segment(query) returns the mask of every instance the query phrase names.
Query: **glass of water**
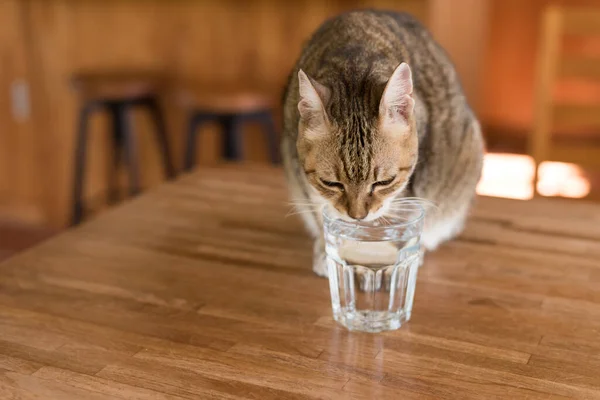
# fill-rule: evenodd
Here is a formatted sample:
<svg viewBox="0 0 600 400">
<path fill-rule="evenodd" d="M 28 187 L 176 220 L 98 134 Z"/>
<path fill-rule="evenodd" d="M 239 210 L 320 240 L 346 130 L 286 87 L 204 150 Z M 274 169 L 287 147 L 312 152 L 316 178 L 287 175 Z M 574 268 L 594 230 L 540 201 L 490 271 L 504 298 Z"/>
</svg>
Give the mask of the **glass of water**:
<svg viewBox="0 0 600 400">
<path fill-rule="evenodd" d="M 395 217 L 390 217 L 372 222 L 350 222 L 336 218 L 330 210 L 325 209 L 323 215 L 327 262 L 333 313 L 334 319 L 351 330 L 373 332 L 398 329 L 402 324 L 410 319 L 418 269 L 422 261 L 423 253 L 420 242 L 425 212 L 421 205 L 412 203 L 402 207 Z"/>
</svg>

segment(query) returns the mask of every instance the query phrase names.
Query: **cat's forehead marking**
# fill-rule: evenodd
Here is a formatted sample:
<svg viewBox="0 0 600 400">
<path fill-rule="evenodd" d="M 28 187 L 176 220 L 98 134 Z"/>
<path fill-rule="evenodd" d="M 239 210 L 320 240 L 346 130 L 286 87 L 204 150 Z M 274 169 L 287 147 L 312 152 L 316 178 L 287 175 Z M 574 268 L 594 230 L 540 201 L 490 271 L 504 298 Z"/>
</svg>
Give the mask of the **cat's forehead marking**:
<svg viewBox="0 0 600 400">
<path fill-rule="evenodd" d="M 373 153 L 373 131 L 378 113 L 379 98 L 381 94 L 380 81 L 371 75 L 372 69 L 372 63 L 368 63 L 363 69 L 349 68 L 345 70 L 337 71 L 331 77 L 329 83 L 332 89 L 332 95 L 328 106 L 328 113 L 336 128 L 336 135 L 338 140 L 340 160 L 346 177 L 349 181 L 358 183 L 370 179 Z"/>
<path fill-rule="evenodd" d="M 371 168 L 372 144 L 372 136 L 371 127 L 362 116 L 354 114 L 349 116 L 340 128 L 340 155 L 344 170 L 348 180 L 355 182 L 359 182 L 368 180 Z"/>
</svg>

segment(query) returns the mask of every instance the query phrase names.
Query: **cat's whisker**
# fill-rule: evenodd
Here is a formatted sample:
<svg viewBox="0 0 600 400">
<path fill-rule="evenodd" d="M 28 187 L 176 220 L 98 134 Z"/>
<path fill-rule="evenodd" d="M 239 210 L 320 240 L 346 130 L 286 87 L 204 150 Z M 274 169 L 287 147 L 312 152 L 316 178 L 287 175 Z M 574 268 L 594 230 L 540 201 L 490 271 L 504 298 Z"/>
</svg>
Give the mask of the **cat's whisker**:
<svg viewBox="0 0 600 400">
<path fill-rule="evenodd" d="M 315 210 L 311 209 L 291 209 L 290 212 L 295 213 L 305 213 L 312 212 Z"/>
<path fill-rule="evenodd" d="M 323 205 L 321 204 L 290 204 L 291 207 L 301 208 L 304 207 L 311 207 L 316 208 L 323 207 Z"/>
<path fill-rule="evenodd" d="M 391 222 L 383 215 L 379 218 L 387 225 L 391 225 Z"/>
<path fill-rule="evenodd" d="M 394 201 L 398 201 L 413 200 L 422 201 L 420 202 L 434 203 L 430 200 L 425 198 L 420 197 L 416 197 L 412 196 L 414 197 L 398 197 L 394 199 Z"/>
<path fill-rule="evenodd" d="M 410 201 L 394 202 L 391 204 L 402 205 L 417 205 L 424 206 L 437 207 L 436 205 L 432 203 L 424 202 L 413 200 L 408 200 Z"/>
<path fill-rule="evenodd" d="M 413 204 L 406 203 L 402 204 L 394 204 L 389 207 L 396 208 L 412 209 L 415 210 L 421 207 L 423 208 L 427 208 L 422 206 L 424 205 L 417 204 Z"/>
<path fill-rule="evenodd" d="M 293 202 L 289 202 L 288 205 L 295 206 L 320 206 L 323 204 L 315 203 L 309 203 Z"/>
<path fill-rule="evenodd" d="M 309 202 L 302 202 L 292 201 L 288 203 L 291 207 L 291 210 L 286 214 L 286 218 L 290 216 L 296 215 L 309 214 L 320 213 L 325 206 L 325 203 Z"/>
<path fill-rule="evenodd" d="M 323 207 L 322 205 L 318 204 L 290 204 L 291 207 L 298 208 L 319 208 Z"/>
<path fill-rule="evenodd" d="M 392 201 L 392 205 L 419 205 L 425 207 L 429 207 L 437 209 L 439 209 L 439 207 L 432 201 L 424 198 L 414 197 L 407 197 L 403 198 L 399 198 L 395 199 Z"/>
<path fill-rule="evenodd" d="M 314 210 L 301 210 L 303 211 L 289 212 L 285 215 L 286 218 L 291 216 L 305 214 L 313 213 L 316 211 Z"/>
</svg>

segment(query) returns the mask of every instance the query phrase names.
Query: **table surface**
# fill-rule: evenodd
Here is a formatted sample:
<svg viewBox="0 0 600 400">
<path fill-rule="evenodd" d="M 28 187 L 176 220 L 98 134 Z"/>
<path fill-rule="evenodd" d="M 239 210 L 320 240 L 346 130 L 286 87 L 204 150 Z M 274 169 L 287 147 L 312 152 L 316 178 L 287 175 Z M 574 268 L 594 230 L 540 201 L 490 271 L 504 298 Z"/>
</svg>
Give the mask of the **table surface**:
<svg viewBox="0 0 600 400">
<path fill-rule="evenodd" d="M 5 262 L 0 265 L 0 399 L 195 399 L 396 398 L 517 399 L 600 398 L 600 205 L 543 199 L 528 202 L 481 198 L 462 237 L 428 255 L 419 274 L 412 320 L 398 331 L 381 334 L 350 333 L 332 321 L 327 281 L 311 273 L 312 246 L 297 218 L 285 216 L 289 209 L 283 176 L 279 170 L 245 166 L 205 169 L 159 188 Z"/>
</svg>

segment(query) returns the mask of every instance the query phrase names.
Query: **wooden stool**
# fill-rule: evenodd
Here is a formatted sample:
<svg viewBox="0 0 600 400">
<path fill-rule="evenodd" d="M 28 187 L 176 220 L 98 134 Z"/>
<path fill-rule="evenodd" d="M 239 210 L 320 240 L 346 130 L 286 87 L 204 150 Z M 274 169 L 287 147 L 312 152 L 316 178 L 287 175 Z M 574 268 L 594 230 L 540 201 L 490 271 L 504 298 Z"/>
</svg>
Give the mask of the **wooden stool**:
<svg viewBox="0 0 600 400">
<path fill-rule="evenodd" d="M 191 170 L 195 162 L 197 129 L 204 123 L 215 121 L 219 123 L 223 131 L 223 157 L 228 160 L 237 161 L 243 159 L 242 150 L 243 146 L 242 125 L 248 122 L 255 121 L 262 125 L 267 142 L 270 160 L 275 164 L 279 163 L 279 151 L 278 138 L 272 114 L 272 103 L 267 97 L 254 93 L 221 93 L 215 94 L 205 93 L 197 95 L 203 91 L 184 90 L 180 92 L 180 98 L 185 108 L 189 109 L 189 117 L 187 131 L 187 138 L 184 151 L 185 156 L 184 165 L 185 170 Z"/>
<path fill-rule="evenodd" d="M 82 104 L 79 114 L 79 124 L 77 134 L 74 170 L 72 224 L 77 224 L 81 222 L 84 213 L 83 192 L 88 120 L 92 112 L 99 110 L 107 111 L 111 116 L 113 124 L 112 130 L 113 162 L 109 184 L 108 203 L 114 203 L 117 199 L 118 190 L 116 172 L 123 161 L 128 170 L 129 176 L 129 193 L 133 196 L 140 192 L 140 185 L 139 168 L 137 158 L 137 144 L 129 120 L 131 108 L 142 107 L 148 110 L 156 127 L 156 137 L 162 157 L 166 177 L 170 179 L 176 176 L 170 153 L 165 124 L 158 102 L 158 93 L 161 86 L 158 75 L 139 73 L 84 73 L 75 75 L 72 79 L 72 83 L 81 98 Z"/>
</svg>

